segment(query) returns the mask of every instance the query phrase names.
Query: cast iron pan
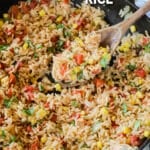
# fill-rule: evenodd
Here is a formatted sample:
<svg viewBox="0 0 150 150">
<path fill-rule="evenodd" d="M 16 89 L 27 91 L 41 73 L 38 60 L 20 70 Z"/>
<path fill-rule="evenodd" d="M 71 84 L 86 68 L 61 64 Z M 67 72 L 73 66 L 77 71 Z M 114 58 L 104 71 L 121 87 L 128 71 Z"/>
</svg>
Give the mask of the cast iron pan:
<svg viewBox="0 0 150 150">
<path fill-rule="evenodd" d="M 122 21 L 122 19 L 118 14 L 121 8 L 123 8 L 127 5 L 128 5 L 132 8 L 131 9 L 133 12 L 136 11 L 137 7 L 134 4 L 134 0 L 114 0 L 114 4 L 112 5 L 102 5 L 96 4 L 91 6 L 98 7 L 102 8 L 105 11 L 106 15 L 105 20 L 111 25 L 113 25 Z M 147 32 L 150 33 L 150 19 L 148 17 L 144 16 L 135 24 L 138 32 L 143 33 L 145 33 L 145 31 L 149 31 Z M 17 3 L 20 0 L 0 0 L 0 17 L 2 17 L 2 14 L 7 11 L 10 6 Z M 150 139 L 143 139 L 143 141 L 140 147 L 139 146 L 139 150 L 150 150 Z M 72 1 L 74 5 L 75 6 L 82 3 L 81 2 L 84 0 L 72 0 Z"/>
</svg>

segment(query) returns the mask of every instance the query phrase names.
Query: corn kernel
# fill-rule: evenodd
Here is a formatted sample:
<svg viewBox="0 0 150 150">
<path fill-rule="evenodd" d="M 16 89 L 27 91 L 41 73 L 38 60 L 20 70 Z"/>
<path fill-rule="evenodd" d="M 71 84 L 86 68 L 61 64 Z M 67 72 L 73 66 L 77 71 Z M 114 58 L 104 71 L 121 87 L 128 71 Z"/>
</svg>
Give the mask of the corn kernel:
<svg viewBox="0 0 150 150">
<path fill-rule="evenodd" d="M 119 51 L 124 52 L 129 52 L 131 45 L 131 43 L 127 42 L 123 43 L 119 48 Z"/>
<path fill-rule="evenodd" d="M 17 19 L 21 19 L 22 18 L 22 14 L 20 13 L 18 13 L 17 18 Z"/>
<path fill-rule="evenodd" d="M 101 141 L 98 141 L 97 143 L 97 147 L 101 150 L 103 147 L 103 145 Z"/>
<path fill-rule="evenodd" d="M 43 143 L 46 143 L 47 139 L 46 135 L 42 136 L 40 140 L 42 144 Z"/>
<path fill-rule="evenodd" d="M 140 104 L 140 100 L 137 98 L 135 98 L 132 94 L 131 97 L 129 101 L 131 105 L 132 104 L 133 105 Z"/>
<path fill-rule="evenodd" d="M 110 86 L 113 86 L 114 84 L 115 83 L 111 80 L 110 80 L 106 83 Z"/>
<path fill-rule="evenodd" d="M 77 77 L 75 74 L 71 74 L 71 80 L 74 81 L 78 78 Z"/>
<path fill-rule="evenodd" d="M 78 24 L 73 24 L 72 27 L 74 29 L 76 29 L 78 26 Z"/>
<path fill-rule="evenodd" d="M 36 113 L 36 118 L 39 119 L 43 119 L 47 114 L 46 110 L 45 110 L 41 108 L 42 109 L 39 109 Z"/>
<path fill-rule="evenodd" d="M 81 114 L 83 117 L 85 115 L 85 111 L 81 111 L 80 115 Z"/>
<path fill-rule="evenodd" d="M 35 117 L 31 116 L 28 118 L 28 121 L 32 124 L 30 125 L 35 125 L 37 121 L 36 121 Z"/>
<path fill-rule="evenodd" d="M 51 24 L 51 26 L 50 24 L 48 28 L 51 30 L 56 29 L 56 24 Z"/>
<path fill-rule="evenodd" d="M 146 138 L 150 137 L 150 131 L 144 131 L 144 137 L 148 137 Z"/>
<path fill-rule="evenodd" d="M 73 70 L 74 73 L 77 74 L 81 71 L 80 67 L 75 67 Z"/>
<path fill-rule="evenodd" d="M 108 115 L 109 113 L 107 108 L 106 107 L 102 107 L 104 108 L 101 108 L 101 113 L 104 115 Z"/>
<path fill-rule="evenodd" d="M 62 89 L 60 84 L 56 84 L 55 87 L 56 91 L 61 91 Z"/>
<path fill-rule="evenodd" d="M 140 99 L 144 97 L 143 93 L 139 91 L 136 93 L 136 97 Z"/>
<path fill-rule="evenodd" d="M 57 16 L 56 22 L 58 23 L 62 22 L 63 18 L 63 16 L 59 16 L 58 18 Z"/>
<path fill-rule="evenodd" d="M 83 41 L 79 38 L 78 37 L 74 40 L 81 46 L 85 46 L 84 45 Z"/>
<path fill-rule="evenodd" d="M 39 11 L 39 15 L 42 17 L 44 17 L 46 13 L 43 9 Z"/>
<path fill-rule="evenodd" d="M 81 9 L 76 9 L 75 12 L 77 14 L 79 14 L 81 11 Z"/>
<path fill-rule="evenodd" d="M 23 49 L 26 50 L 29 46 L 27 42 L 26 41 L 23 45 Z"/>
<path fill-rule="evenodd" d="M 103 52 L 108 53 L 108 49 L 103 47 L 100 47 L 99 50 Z"/>
<path fill-rule="evenodd" d="M 63 111 L 67 112 L 68 111 L 68 107 L 63 106 L 62 109 Z"/>
<path fill-rule="evenodd" d="M 144 123 L 146 126 L 150 126 L 150 119 L 146 120 L 145 119 Z"/>
<path fill-rule="evenodd" d="M 0 29 L 2 27 L 4 23 L 2 19 L 0 19 Z"/>
<path fill-rule="evenodd" d="M 3 16 L 4 19 L 7 19 L 9 17 L 8 13 L 4 13 Z"/>
<path fill-rule="evenodd" d="M 133 25 L 130 27 L 130 31 L 133 33 L 136 32 L 136 28 L 135 25 Z"/>
<path fill-rule="evenodd" d="M 87 63 L 90 65 L 93 65 L 94 64 L 94 60 L 93 59 L 89 59 Z"/>
<path fill-rule="evenodd" d="M 116 120 L 116 116 L 112 116 L 111 120 L 114 121 Z"/>
<path fill-rule="evenodd" d="M 127 127 L 124 127 L 123 129 L 123 133 L 126 134 L 130 134 L 131 132 L 131 128 Z"/>
<path fill-rule="evenodd" d="M 142 85 L 144 83 L 144 79 L 140 78 L 138 80 L 138 85 Z"/>
</svg>

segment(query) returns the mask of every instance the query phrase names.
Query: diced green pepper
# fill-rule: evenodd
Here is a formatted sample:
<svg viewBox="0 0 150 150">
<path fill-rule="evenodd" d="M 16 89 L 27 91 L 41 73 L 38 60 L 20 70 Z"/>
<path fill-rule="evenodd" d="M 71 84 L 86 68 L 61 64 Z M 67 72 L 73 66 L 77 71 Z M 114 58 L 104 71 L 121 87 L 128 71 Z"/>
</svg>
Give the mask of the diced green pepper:
<svg viewBox="0 0 150 150">
<path fill-rule="evenodd" d="M 0 45 L 0 51 L 4 51 L 8 49 L 7 48 L 10 46 L 6 45 Z"/>
<path fill-rule="evenodd" d="M 150 53 L 150 43 L 148 43 L 144 48 L 144 50 L 146 53 Z"/>
<path fill-rule="evenodd" d="M 34 111 L 33 108 L 28 108 L 30 109 L 24 109 L 23 112 L 29 116 L 33 115 Z"/>
</svg>

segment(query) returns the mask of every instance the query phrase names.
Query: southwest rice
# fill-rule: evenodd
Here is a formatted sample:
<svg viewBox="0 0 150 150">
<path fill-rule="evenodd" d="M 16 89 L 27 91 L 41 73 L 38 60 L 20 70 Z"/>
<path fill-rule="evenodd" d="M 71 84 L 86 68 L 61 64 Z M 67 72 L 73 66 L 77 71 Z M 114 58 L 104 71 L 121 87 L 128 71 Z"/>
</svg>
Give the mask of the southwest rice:
<svg viewBox="0 0 150 150">
<path fill-rule="evenodd" d="M 12 6 L 8 13 L 4 14 L 0 22 L 0 149 L 7 150 L 112 150 L 123 149 L 122 146 L 128 149 L 135 149 L 141 144 L 142 138 L 150 138 L 150 37 L 135 32 L 125 37 L 124 38 L 116 51 L 116 58 L 113 65 L 109 68 L 109 64 L 111 60 L 109 47 L 101 47 L 98 42 L 100 37 L 94 34 L 97 30 L 108 26 L 104 19 L 104 11 L 84 4 L 79 8 L 72 7 L 68 0 L 33 0 L 31 1 L 21 2 L 17 5 Z M 51 78 L 51 72 L 57 81 L 65 79 L 71 81 L 90 79 L 97 74 L 97 76 L 86 84 L 81 86 L 69 88 L 64 88 L 58 83 Z M 131 31 L 136 31 L 132 25 Z M 92 37 L 87 37 L 92 32 Z"/>
</svg>

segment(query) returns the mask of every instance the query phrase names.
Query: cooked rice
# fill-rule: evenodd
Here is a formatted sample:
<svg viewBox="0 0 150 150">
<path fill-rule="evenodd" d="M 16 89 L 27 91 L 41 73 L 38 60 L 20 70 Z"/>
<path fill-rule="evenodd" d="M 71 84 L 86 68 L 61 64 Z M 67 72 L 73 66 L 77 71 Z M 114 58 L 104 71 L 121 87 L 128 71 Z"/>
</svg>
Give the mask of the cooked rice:
<svg viewBox="0 0 150 150">
<path fill-rule="evenodd" d="M 101 47 L 95 40 L 95 31 L 107 27 L 104 17 L 103 11 L 84 4 L 79 8 L 73 8 L 67 1 L 45 0 L 38 1 L 34 0 L 32 1 L 22 2 L 18 5 L 11 8 L 9 12 L 9 17 L 3 19 L 5 20 L 0 30 L 0 126 L 0 149 L 11 150 L 71 150 L 116 150 L 123 146 L 127 149 L 136 149 L 140 142 L 145 137 L 150 137 L 150 41 L 150 37 L 137 33 L 125 37 L 120 45 L 117 49 L 117 57 L 112 67 L 107 66 L 110 60 L 109 56 L 103 63 L 101 55 L 109 55 L 109 48 Z M 92 79 L 87 84 L 78 87 L 64 88 L 60 85 L 53 82 L 50 76 L 51 70 L 56 80 L 79 80 Z M 79 61 L 74 59 L 74 54 L 82 54 L 84 59 Z M 68 67 L 76 72 L 71 76 L 72 71 L 65 69 Z M 99 74 L 93 80 L 94 74 Z M 87 37 L 91 32 L 93 32 L 92 36 Z M 64 67 L 59 67 L 65 63 Z"/>
</svg>

